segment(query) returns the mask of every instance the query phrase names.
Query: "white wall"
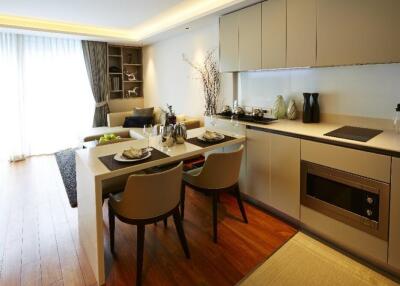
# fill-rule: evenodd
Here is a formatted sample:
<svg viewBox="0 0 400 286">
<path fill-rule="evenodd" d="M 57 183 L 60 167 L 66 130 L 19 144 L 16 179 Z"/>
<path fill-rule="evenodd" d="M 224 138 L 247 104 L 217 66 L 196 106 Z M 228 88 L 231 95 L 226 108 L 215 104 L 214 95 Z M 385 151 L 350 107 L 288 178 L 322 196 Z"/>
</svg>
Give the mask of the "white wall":
<svg viewBox="0 0 400 286">
<path fill-rule="evenodd" d="M 219 29 L 218 18 L 211 19 L 197 28 L 188 30 L 177 36 L 159 42 L 149 46 L 144 47 L 143 51 L 144 71 L 144 106 L 158 106 L 165 107 L 166 103 L 172 104 L 176 112 L 194 116 L 200 116 L 204 114 L 204 97 L 201 83 L 198 75 L 182 58 L 182 53 L 193 62 L 201 62 L 206 52 L 211 49 L 216 49 L 216 56 L 218 61 Z M 232 93 L 232 74 L 223 75 L 222 94 L 221 98 L 228 97 L 228 99 L 221 99 L 230 105 Z"/>
<path fill-rule="evenodd" d="M 302 92 L 320 92 L 321 113 L 391 119 L 394 113 L 395 104 L 400 103 L 400 64 L 387 64 L 385 65 L 371 65 L 324 68 L 248 72 L 240 74 L 239 102 L 244 105 L 249 106 L 272 107 L 276 96 L 280 94 L 287 98 L 294 98 L 298 107 L 302 109 L 303 99 Z"/>
</svg>

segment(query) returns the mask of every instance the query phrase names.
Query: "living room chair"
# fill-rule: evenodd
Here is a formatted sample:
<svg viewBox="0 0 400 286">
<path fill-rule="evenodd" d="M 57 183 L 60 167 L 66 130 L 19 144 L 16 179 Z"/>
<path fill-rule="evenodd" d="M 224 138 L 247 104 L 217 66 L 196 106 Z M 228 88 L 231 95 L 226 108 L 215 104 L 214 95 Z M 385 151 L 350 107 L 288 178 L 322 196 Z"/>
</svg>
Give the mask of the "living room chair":
<svg viewBox="0 0 400 286">
<path fill-rule="evenodd" d="M 213 153 L 208 156 L 203 167 L 188 172 L 184 172 L 181 189 L 181 217 L 184 218 L 185 200 L 185 186 L 190 186 L 194 191 L 199 191 L 206 194 L 211 195 L 212 199 L 213 225 L 213 238 L 214 242 L 217 242 L 217 213 L 219 193 L 226 191 L 232 191 L 236 197 L 244 222 L 248 223 L 246 214 L 241 197 L 238 182 L 243 150 L 243 144 L 239 149 L 233 152 L 225 153 Z"/>
<path fill-rule="evenodd" d="M 141 285 L 142 279 L 143 258 L 145 231 L 145 226 L 163 220 L 169 216 L 173 216 L 174 223 L 184 252 L 187 258 L 190 258 L 189 250 L 184 231 L 180 217 L 179 207 L 180 199 L 180 191 L 182 176 L 182 162 L 179 165 L 164 172 L 154 174 L 136 175 L 131 175 L 128 179 L 124 191 L 117 194 L 110 194 L 110 198 L 108 203 L 109 209 L 110 248 L 114 254 L 114 245 L 115 217 L 125 223 L 137 226 L 137 262 L 136 285 Z"/>
</svg>

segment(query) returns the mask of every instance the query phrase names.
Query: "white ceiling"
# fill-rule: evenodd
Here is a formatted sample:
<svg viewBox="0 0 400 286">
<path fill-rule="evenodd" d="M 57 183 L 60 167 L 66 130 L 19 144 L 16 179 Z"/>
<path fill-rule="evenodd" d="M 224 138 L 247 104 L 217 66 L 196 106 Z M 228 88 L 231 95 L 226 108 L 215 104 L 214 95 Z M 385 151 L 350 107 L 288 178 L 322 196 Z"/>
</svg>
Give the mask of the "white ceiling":
<svg viewBox="0 0 400 286">
<path fill-rule="evenodd" d="M 0 14 L 18 16 L 70 23 L 116 29 L 129 29 L 155 16 L 185 0 L 0 0 Z"/>
<path fill-rule="evenodd" d="M 222 14 L 261 0 L 0 0 L 0 29 L 18 30 L 24 33 L 54 33 L 72 35 L 88 39 L 93 39 L 123 43 L 132 43 L 140 45 L 153 38 L 172 30 L 179 30 L 186 25 L 208 16 L 217 17 Z"/>
</svg>

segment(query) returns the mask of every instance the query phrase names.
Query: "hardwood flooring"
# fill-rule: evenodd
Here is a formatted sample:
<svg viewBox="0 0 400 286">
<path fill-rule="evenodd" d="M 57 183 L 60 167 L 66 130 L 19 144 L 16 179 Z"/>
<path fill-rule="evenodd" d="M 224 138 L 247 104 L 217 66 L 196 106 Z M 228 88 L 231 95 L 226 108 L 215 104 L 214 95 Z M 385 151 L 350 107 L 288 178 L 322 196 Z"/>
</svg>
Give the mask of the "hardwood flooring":
<svg viewBox="0 0 400 286">
<path fill-rule="evenodd" d="M 77 209 L 70 208 L 54 157 L 49 155 L 29 159 L 25 161 L 8 165 L 0 163 L 0 285 L 94 285 L 95 281 L 86 256 L 79 242 L 77 222 Z M 212 243 L 211 199 L 187 189 L 185 220 L 183 224 L 191 253 L 191 260 L 186 260 L 171 219 L 166 229 L 162 223 L 146 226 L 143 278 L 143 285 L 233 285 L 256 266 L 262 262 L 298 231 L 274 217 L 245 203 L 249 225 L 243 223 L 235 198 L 228 195 L 221 196 L 221 203 L 218 210 L 219 222 L 218 226 L 219 234 L 218 244 Z M 133 285 L 135 280 L 136 250 L 136 228 L 116 220 L 115 250 L 116 254 L 113 258 L 109 252 L 108 233 L 107 204 L 104 204 L 104 226 L 107 270 L 107 285 Z"/>
</svg>

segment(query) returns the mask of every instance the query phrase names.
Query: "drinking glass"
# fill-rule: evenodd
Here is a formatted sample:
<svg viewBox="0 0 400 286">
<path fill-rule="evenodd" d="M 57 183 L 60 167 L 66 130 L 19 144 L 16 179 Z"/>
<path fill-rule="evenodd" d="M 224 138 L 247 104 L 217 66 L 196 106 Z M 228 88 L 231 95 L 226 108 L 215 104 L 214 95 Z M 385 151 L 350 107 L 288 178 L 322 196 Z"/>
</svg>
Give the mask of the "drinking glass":
<svg viewBox="0 0 400 286">
<path fill-rule="evenodd" d="M 150 138 L 153 133 L 153 128 L 152 124 L 145 124 L 143 128 L 143 133 L 147 139 L 147 151 L 150 151 L 151 150 L 150 145 Z"/>
</svg>

